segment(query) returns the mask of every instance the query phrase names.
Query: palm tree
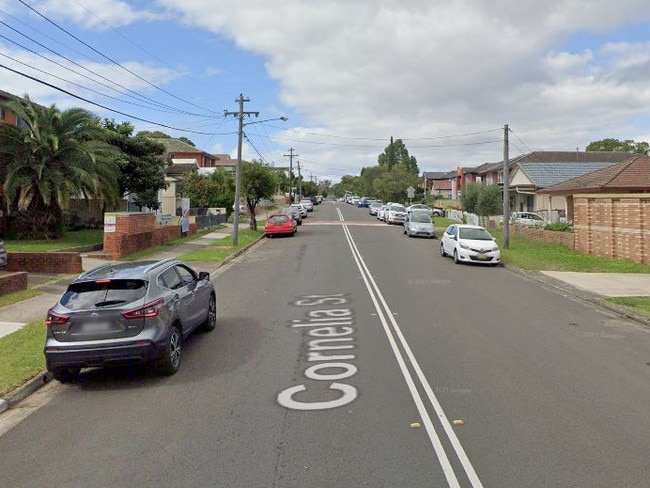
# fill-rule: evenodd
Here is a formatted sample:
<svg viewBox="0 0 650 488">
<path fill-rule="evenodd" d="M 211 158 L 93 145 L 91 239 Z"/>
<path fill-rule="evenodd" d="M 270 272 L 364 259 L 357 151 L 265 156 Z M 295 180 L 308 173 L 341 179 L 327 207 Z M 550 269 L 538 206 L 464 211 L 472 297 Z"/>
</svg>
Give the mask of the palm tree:
<svg viewBox="0 0 650 488">
<path fill-rule="evenodd" d="M 63 212 L 67 209 L 71 197 L 82 196 L 86 198 L 99 197 L 116 198 L 118 168 L 108 160 L 97 161 L 95 140 L 100 136 L 102 130 L 98 120 L 89 112 L 78 107 L 60 111 L 53 105 L 47 108 L 34 104 L 26 94 L 25 98 L 8 102 L 5 107 L 17 115 L 19 125 L 0 124 L 0 161 L 7 161 L 3 188 L 8 212 L 14 216 L 13 229 L 17 236 L 24 239 L 59 238 L 63 231 Z"/>
</svg>

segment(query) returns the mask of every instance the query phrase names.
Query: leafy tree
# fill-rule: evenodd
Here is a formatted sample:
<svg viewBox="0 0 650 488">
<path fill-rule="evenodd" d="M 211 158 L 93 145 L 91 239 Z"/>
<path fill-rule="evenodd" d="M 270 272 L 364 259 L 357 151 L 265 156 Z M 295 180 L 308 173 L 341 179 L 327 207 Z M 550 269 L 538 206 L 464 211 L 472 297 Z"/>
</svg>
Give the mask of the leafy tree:
<svg viewBox="0 0 650 488">
<path fill-rule="evenodd" d="M 307 181 L 302 183 L 302 194 L 307 197 L 319 195 L 319 188 L 317 184 L 311 181 Z"/>
<path fill-rule="evenodd" d="M 399 165 L 403 166 L 408 172 L 419 176 L 419 170 L 416 158 L 410 155 L 406 147 L 401 139 L 394 140 L 391 136 L 391 141 L 382 154 L 378 158 L 378 164 L 379 166 L 390 170 Z"/>
<path fill-rule="evenodd" d="M 141 208 L 146 207 L 154 210 L 159 208 L 158 194 L 159 190 L 166 188 L 165 177 L 165 168 L 166 162 L 163 157 L 165 153 L 165 147 L 162 143 L 140 133 L 132 138 L 133 126 L 127 122 L 118 124 L 111 120 L 105 119 L 103 123 L 104 131 L 104 142 L 109 145 L 103 153 L 104 160 L 112 160 L 116 162 L 120 170 L 118 184 L 120 195 L 134 194 L 135 198 L 135 204 Z"/>
<path fill-rule="evenodd" d="M 163 132 L 159 131 L 141 131 L 136 134 L 136 138 L 138 136 L 153 138 L 159 138 L 169 139 L 173 138 L 169 135 Z"/>
<path fill-rule="evenodd" d="M 26 94 L 24 99 L 10 101 L 4 105 L 24 122 L 20 127 L 7 124 L 0 124 L 0 154 L 7 163 L 4 184 L 4 193 L 8 211 L 14 213 L 13 230 L 19 239 L 59 238 L 63 231 L 63 212 L 68 208 L 71 196 L 82 196 L 86 198 L 115 198 L 117 194 L 115 190 L 118 172 L 116 166 L 109 161 L 99 161 L 92 141 L 101 135 L 101 127 L 96 118 L 88 111 L 78 108 L 68 109 L 62 112 L 53 105 L 48 108 L 34 104 Z"/>
<path fill-rule="evenodd" d="M 607 138 L 602 140 L 592 142 L 586 147 L 586 151 L 604 151 L 625 152 L 648 155 L 650 151 L 650 144 L 646 142 L 636 142 L 632 140 L 627 140 L 621 141 L 614 138 Z"/>
<path fill-rule="evenodd" d="M 196 147 L 196 146 L 189 138 L 182 136 L 184 137 L 180 137 L 177 139 L 191 146 Z"/>
<path fill-rule="evenodd" d="M 503 190 L 498 184 L 491 184 L 489 185 L 481 185 L 479 191 L 478 200 L 476 206 L 476 213 L 478 216 L 485 217 L 501 213 L 503 209 Z"/>
<path fill-rule="evenodd" d="M 462 208 L 465 212 L 477 214 L 478 216 L 478 203 L 481 186 L 480 184 L 472 182 L 473 183 L 467 183 L 463 188 L 461 192 L 460 199 Z"/>
<path fill-rule="evenodd" d="M 407 197 L 407 190 L 409 186 L 417 187 L 418 176 L 411 173 L 403 165 L 399 165 L 388 171 L 384 171 L 378 179 L 374 181 L 373 188 L 373 195 L 381 199 L 385 202 L 404 202 Z"/>
<path fill-rule="evenodd" d="M 242 162 L 242 184 L 241 189 L 243 197 L 246 199 L 247 205 L 250 212 L 250 229 L 257 231 L 257 222 L 255 213 L 255 209 L 260 200 L 267 198 L 269 199 L 273 196 L 277 186 L 277 181 L 276 174 L 271 167 L 253 159 L 252 163 Z"/>
<path fill-rule="evenodd" d="M 196 173 L 191 173 L 187 175 L 181 184 L 180 189 L 183 196 L 190 198 L 193 206 L 200 207 L 209 207 L 226 208 L 227 213 L 230 213 L 232 204 L 234 200 L 234 180 L 231 174 L 227 172 L 222 168 L 218 168 L 217 170 L 208 175 L 203 175 Z"/>
</svg>

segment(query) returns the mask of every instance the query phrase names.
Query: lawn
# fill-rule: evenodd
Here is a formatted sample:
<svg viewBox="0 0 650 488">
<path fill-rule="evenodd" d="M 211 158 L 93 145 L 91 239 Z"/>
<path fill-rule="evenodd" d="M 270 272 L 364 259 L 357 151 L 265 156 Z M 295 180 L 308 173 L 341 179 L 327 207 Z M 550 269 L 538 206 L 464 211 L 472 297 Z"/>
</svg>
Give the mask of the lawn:
<svg viewBox="0 0 650 488">
<path fill-rule="evenodd" d="M 21 385 L 45 369 L 45 363 L 43 349 L 45 337 L 45 327 L 43 319 L 31 323 L 19 330 L 7 336 L 0 339 L 0 396 Z"/>
<path fill-rule="evenodd" d="M 44 252 L 82 246 L 95 245 L 93 244 L 103 243 L 103 237 L 104 233 L 103 229 L 87 229 L 73 232 L 65 232 L 62 239 L 52 240 L 35 240 L 31 241 L 19 240 L 5 240 L 5 246 L 8 252 Z"/>
</svg>

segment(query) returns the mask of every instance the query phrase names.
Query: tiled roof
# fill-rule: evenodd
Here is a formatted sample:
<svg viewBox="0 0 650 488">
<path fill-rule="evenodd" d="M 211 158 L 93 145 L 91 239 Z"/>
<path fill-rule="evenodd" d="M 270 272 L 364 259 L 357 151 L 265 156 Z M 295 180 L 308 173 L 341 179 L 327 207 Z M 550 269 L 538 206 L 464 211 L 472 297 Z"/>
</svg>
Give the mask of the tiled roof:
<svg viewBox="0 0 650 488">
<path fill-rule="evenodd" d="M 178 152 L 187 153 L 204 153 L 204 151 L 182 141 L 178 139 L 170 138 L 153 138 L 158 142 L 162 143 L 165 147 L 167 152 L 172 153 Z"/>
<path fill-rule="evenodd" d="M 567 180 L 544 189 L 540 193 L 567 194 L 573 193 L 616 192 L 631 193 L 636 192 L 645 193 L 650 191 L 650 156 L 633 156 L 627 160 L 581 176 Z"/>
<path fill-rule="evenodd" d="M 517 165 L 537 188 L 543 188 L 598 170 L 611 166 L 616 163 L 610 162 L 594 162 L 590 163 L 586 162 L 559 162 L 519 162 Z"/>
<path fill-rule="evenodd" d="M 197 170 L 197 166 L 196 162 L 190 164 L 186 163 L 178 164 L 174 164 L 170 165 L 165 168 L 165 173 L 167 176 L 180 175 L 184 175 Z"/>
<path fill-rule="evenodd" d="M 441 172 L 423 172 L 423 178 L 426 178 L 428 180 L 443 180 L 453 178 L 455 177 L 456 172 L 454 169 L 453 171 Z"/>
</svg>

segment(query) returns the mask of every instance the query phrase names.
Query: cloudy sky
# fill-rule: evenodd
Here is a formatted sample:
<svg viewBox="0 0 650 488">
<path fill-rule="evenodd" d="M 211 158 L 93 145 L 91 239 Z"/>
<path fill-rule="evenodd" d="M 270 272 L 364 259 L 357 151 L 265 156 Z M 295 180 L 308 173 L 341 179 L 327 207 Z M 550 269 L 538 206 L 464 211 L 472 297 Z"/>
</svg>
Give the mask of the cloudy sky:
<svg viewBox="0 0 650 488">
<path fill-rule="evenodd" d="M 205 152 L 237 154 L 237 120 L 223 114 L 239 110 L 235 100 L 240 94 L 249 99 L 243 110 L 260 113 L 245 120 L 244 159 L 258 158 L 276 166 L 288 166 L 288 151 L 293 147 L 305 176 L 336 181 L 345 174 L 357 175 L 363 166 L 373 166 L 392 137 L 402 139 L 422 171 L 441 171 L 503 160 L 503 125 L 510 126 L 510 156 L 537 150 L 583 150 L 589 142 L 608 137 L 650 142 L 650 3 L 646 0 L 491 0 L 19 0 L 0 0 L 0 89 L 18 95 L 28 94 L 36 102 L 61 108 L 84 106 L 100 116 L 133 122 L 137 130 L 161 130 L 175 137 L 186 136 Z M 288 116 L 289 121 L 263 121 Z"/>
</svg>

